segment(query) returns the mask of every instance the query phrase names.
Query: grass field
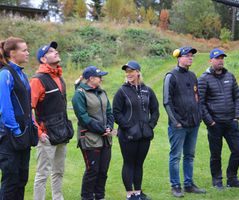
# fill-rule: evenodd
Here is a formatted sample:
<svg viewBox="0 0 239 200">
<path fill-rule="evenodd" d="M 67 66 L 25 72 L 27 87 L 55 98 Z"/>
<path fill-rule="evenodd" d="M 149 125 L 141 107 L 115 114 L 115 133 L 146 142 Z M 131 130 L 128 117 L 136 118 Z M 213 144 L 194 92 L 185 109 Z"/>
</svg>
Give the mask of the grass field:
<svg viewBox="0 0 239 200">
<path fill-rule="evenodd" d="M 169 145 L 167 135 L 167 117 L 162 104 L 162 96 L 163 80 L 165 73 L 171 70 L 176 64 L 176 60 L 171 59 L 160 60 L 156 58 L 143 58 L 139 60 L 141 65 L 145 83 L 153 88 L 158 98 L 160 105 L 160 118 L 157 126 L 155 129 L 155 137 L 151 144 L 150 150 L 144 164 L 144 171 L 143 188 L 144 192 L 151 196 L 153 200 L 163 200 L 176 199 L 171 196 L 168 169 L 168 163 Z M 235 200 L 239 199 L 239 189 L 226 189 L 220 192 L 211 187 L 211 179 L 209 167 L 209 152 L 206 128 L 202 122 L 199 132 L 194 167 L 194 180 L 197 185 L 206 189 L 208 194 L 202 195 L 185 194 L 184 200 L 215 200 Z M 76 147 L 76 136 L 68 145 L 67 158 L 66 156 L 63 190 L 65 200 L 80 200 L 81 181 L 85 166 L 80 151 Z M 108 179 L 106 189 L 106 200 L 121 200 L 125 199 L 125 192 L 121 177 L 122 159 L 118 143 L 117 138 L 114 138 L 114 142 L 112 150 L 112 158 L 108 175 Z M 109 71 L 109 75 L 105 77 L 103 88 L 107 91 L 111 101 L 113 96 L 124 80 L 124 74 L 121 69 L 120 65 L 104 69 Z M 36 152 L 33 148 L 32 153 L 30 167 L 30 175 L 28 184 L 26 188 L 26 200 L 32 199 L 33 193 L 33 185 L 36 167 Z M 208 61 L 208 54 L 200 54 L 195 57 L 193 66 L 190 68 L 199 76 L 209 66 Z M 66 68 L 64 76 L 66 80 L 68 88 L 68 106 L 71 107 L 70 100 L 73 94 L 74 90 L 73 82 L 80 75 L 81 71 L 73 71 Z M 231 52 L 225 62 L 225 66 L 239 78 L 238 63 L 238 52 Z M 222 156 L 224 183 L 226 182 L 225 176 L 229 155 L 228 147 L 224 144 Z M 51 200 L 51 194 L 50 181 L 48 181 L 47 188 L 47 200 Z M 76 127 L 76 119 L 74 115 L 73 110 L 69 109 L 69 115 Z M 183 182 L 183 175 L 181 172 L 181 182 Z M 124 64 L 125 60 L 120 64 Z"/>
</svg>

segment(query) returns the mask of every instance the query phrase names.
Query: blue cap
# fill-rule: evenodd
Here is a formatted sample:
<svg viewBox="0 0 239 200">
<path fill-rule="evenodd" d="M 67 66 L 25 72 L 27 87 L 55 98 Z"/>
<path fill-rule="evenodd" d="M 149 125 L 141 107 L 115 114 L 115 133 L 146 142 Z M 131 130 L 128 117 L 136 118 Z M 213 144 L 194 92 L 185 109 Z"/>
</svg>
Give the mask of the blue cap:
<svg viewBox="0 0 239 200">
<path fill-rule="evenodd" d="M 220 56 L 222 56 L 227 57 L 227 56 L 224 52 L 223 50 L 217 48 L 213 49 L 210 53 L 210 59 L 216 58 Z"/>
<path fill-rule="evenodd" d="M 94 66 L 89 66 L 85 68 L 83 72 L 83 78 L 88 79 L 92 76 L 97 77 L 99 77 L 104 76 L 108 74 L 108 72 L 104 72 L 102 71 L 98 68 Z"/>
<path fill-rule="evenodd" d="M 54 48 L 55 49 L 56 49 L 58 45 L 57 42 L 53 41 L 51 43 L 43 46 L 39 48 L 38 52 L 37 53 L 37 59 L 39 63 L 42 63 L 40 59 L 47 53 L 50 47 Z"/>
<path fill-rule="evenodd" d="M 188 53 L 192 53 L 193 54 L 197 53 L 197 50 L 195 48 L 189 47 L 181 47 L 180 49 L 179 47 L 180 53 L 181 54 L 177 57 L 179 57 L 183 55 L 187 55 Z"/>
<path fill-rule="evenodd" d="M 126 68 L 129 68 L 135 70 L 139 70 L 139 72 L 141 68 L 139 64 L 135 61 L 129 61 L 128 63 L 122 66 L 122 70 L 126 70 Z"/>
</svg>

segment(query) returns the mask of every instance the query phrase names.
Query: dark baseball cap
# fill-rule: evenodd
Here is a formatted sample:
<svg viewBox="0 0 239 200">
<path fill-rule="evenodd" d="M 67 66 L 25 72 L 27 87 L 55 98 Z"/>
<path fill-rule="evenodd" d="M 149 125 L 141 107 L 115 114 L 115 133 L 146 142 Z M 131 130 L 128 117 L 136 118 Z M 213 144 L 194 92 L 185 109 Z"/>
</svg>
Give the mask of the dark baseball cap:
<svg viewBox="0 0 239 200">
<path fill-rule="evenodd" d="M 227 57 L 227 56 L 224 52 L 223 50 L 216 48 L 211 51 L 209 57 L 210 55 L 210 59 L 216 58 L 220 56 L 222 56 Z"/>
<path fill-rule="evenodd" d="M 37 59 L 39 63 L 42 63 L 40 59 L 47 53 L 50 47 L 55 48 L 53 49 L 57 49 L 58 44 L 56 43 L 58 42 L 53 41 L 49 44 L 47 44 L 39 48 L 38 52 L 37 53 Z"/>
<path fill-rule="evenodd" d="M 104 76 L 108 74 L 108 72 L 101 71 L 100 69 L 94 66 L 89 66 L 85 68 L 83 72 L 83 78 L 88 79 L 92 76 L 95 77 L 99 77 Z"/>
<path fill-rule="evenodd" d="M 187 55 L 189 53 L 196 54 L 197 52 L 198 51 L 194 48 L 190 47 L 185 46 L 187 47 L 183 47 L 179 48 L 180 52 L 180 53 L 179 57 L 183 55 Z"/>
<path fill-rule="evenodd" d="M 135 61 L 129 61 L 128 63 L 122 66 L 122 70 L 126 70 L 126 68 L 129 68 L 135 70 L 139 70 L 139 72 L 141 68 L 139 64 Z"/>
</svg>

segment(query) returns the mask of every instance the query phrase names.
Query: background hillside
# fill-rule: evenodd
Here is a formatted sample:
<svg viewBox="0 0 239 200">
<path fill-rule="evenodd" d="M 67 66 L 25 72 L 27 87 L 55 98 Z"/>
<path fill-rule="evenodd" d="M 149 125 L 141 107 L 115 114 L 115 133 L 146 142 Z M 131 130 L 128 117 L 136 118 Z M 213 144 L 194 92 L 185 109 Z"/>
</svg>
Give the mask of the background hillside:
<svg viewBox="0 0 239 200">
<path fill-rule="evenodd" d="M 27 20 L 15 19 L 1 18 L 0 39 L 3 39 L 11 35 L 24 38 L 28 42 L 31 55 L 30 63 L 24 66 L 29 76 L 33 75 L 37 67 L 37 63 L 35 57 L 36 51 L 40 46 L 53 40 L 57 41 L 59 45 L 59 49 L 62 56 L 62 65 L 64 68 L 64 77 L 66 81 L 68 90 L 68 108 L 69 115 L 75 126 L 77 121 L 71 108 L 71 101 L 74 91 L 74 80 L 77 79 L 82 72 L 83 67 L 93 64 L 109 72 L 109 74 L 104 79 L 103 87 L 108 93 L 111 101 L 116 91 L 124 81 L 124 74 L 120 67 L 128 61 L 135 58 L 141 65 L 145 83 L 154 89 L 159 101 L 161 117 L 155 130 L 155 137 L 153 141 L 147 158 L 145 162 L 143 187 L 144 191 L 148 194 L 155 200 L 160 200 L 175 199 L 171 197 L 168 173 L 168 160 L 169 146 L 167 136 L 167 117 L 162 104 L 162 91 L 164 75 L 176 65 L 176 60 L 172 58 L 170 54 L 174 48 L 184 45 L 190 45 L 197 48 L 199 52 L 194 59 L 194 63 L 190 69 L 195 72 L 198 77 L 205 71 L 208 66 L 208 53 L 212 47 L 222 46 L 227 48 L 228 57 L 225 60 L 225 66 L 239 78 L 238 65 L 238 57 L 237 42 L 223 44 L 218 40 L 213 40 L 195 39 L 189 35 L 178 35 L 172 32 L 165 32 L 147 25 L 117 25 L 113 23 L 94 23 L 74 21 L 63 24 L 42 23 Z M 194 173 L 195 175 L 195 183 L 201 187 L 207 188 L 207 195 L 185 195 L 185 200 L 211 199 L 224 200 L 235 200 L 239 199 L 238 189 L 229 189 L 219 192 L 211 187 L 211 178 L 209 168 L 209 151 L 205 126 L 201 123 L 197 144 Z M 80 194 L 81 180 L 85 166 L 79 149 L 76 149 L 76 136 L 68 145 L 63 189 L 65 200 L 79 200 Z M 125 199 L 125 194 L 121 176 L 122 159 L 117 139 L 114 137 L 113 153 L 107 181 L 106 196 L 106 200 L 116 200 Z M 36 165 L 36 150 L 33 148 L 32 153 L 30 169 L 30 176 L 26 191 L 26 200 L 32 199 L 33 193 L 33 187 Z M 229 156 L 228 149 L 225 144 L 222 155 L 223 161 L 223 172 L 224 178 Z M 50 185 L 48 181 L 47 190 L 47 200 L 51 199 Z"/>
</svg>

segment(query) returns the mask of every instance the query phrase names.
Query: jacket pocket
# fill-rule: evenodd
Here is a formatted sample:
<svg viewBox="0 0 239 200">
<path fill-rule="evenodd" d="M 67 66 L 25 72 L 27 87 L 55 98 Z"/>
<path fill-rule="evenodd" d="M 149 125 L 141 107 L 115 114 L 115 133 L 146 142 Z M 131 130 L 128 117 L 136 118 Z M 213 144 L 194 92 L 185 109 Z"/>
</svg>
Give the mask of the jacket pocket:
<svg viewBox="0 0 239 200">
<path fill-rule="evenodd" d="M 143 126 L 143 138 L 148 138 L 152 139 L 153 137 L 153 133 L 154 135 L 153 130 L 149 125 L 148 123 L 144 123 Z"/>
<path fill-rule="evenodd" d="M 73 128 L 71 122 L 71 121 L 66 119 L 63 114 L 61 114 L 51 115 L 50 119 L 46 119 L 44 123 L 45 127 L 47 131 L 48 137 L 49 135 L 49 140 L 52 145 L 55 145 L 64 143 L 68 143 L 69 141 L 73 136 Z"/>
<path fill-rule="evenodd" d="M 31 141 L 30 137 L 31 131 L 29 127 L 30 126 L 26 126 L 23 132 L 24 133 L 22 133 L 18 135 L 16 135 L 11 132 L 9 132 L 10 140 L 12 145 L 14 149 L 18 151 L 19 150 L 25 150 L 31 147 Z"/>
<path fill-rule="evenodd" d="M 80 142 L 80 147 L 83 149 L 89 149 L 101 147 L 103 146 L 103 141 L 101 136 L 94 133 L 89 132 L 85 132 L 84 135 L 80 136 L 79 140 Z"/>
<path fill-rule="evenodd" d="M 130 140 L 134 141 L 138 140 L 142 138 L 142 134 L 141 130 L 140 125 L 141 124 L 137 123 L 125 131 L 125 135 L 128 140 Z"/>
</svg>

